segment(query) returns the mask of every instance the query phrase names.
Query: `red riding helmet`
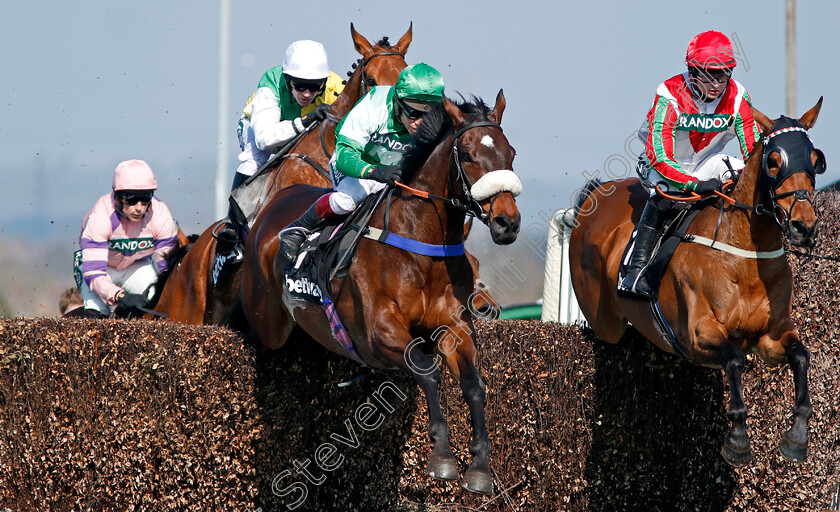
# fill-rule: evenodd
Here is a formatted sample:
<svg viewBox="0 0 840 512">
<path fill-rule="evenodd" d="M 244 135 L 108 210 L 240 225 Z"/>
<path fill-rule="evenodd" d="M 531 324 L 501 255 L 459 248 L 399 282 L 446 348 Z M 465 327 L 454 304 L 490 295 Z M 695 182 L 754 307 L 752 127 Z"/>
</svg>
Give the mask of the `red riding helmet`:
<svg viewBox="0 0 840 512">
<path fill-rule="evenodd" d="M 736 62 L 734 56 L 734 52 L 729 38 L 721 32 L 713 31 L 708 31 L 697 35 L 690 42 L 686 54 L 686 64 L 690 67 L 709 69 L 731 69 L 736 67 Z"/>
</svg>

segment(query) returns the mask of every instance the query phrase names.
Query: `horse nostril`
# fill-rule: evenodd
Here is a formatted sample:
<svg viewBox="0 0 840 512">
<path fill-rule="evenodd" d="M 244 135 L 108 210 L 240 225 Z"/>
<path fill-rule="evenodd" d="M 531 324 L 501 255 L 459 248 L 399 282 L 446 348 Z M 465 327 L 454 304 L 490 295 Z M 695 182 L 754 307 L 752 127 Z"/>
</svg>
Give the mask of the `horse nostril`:
<svg viewBox="0 0 840 512">
<path fill-rule="evenodd" d="M 800 235 L 805 235 L 808 231 L 808 229 L 804 222 L 796 220 L 790 222 L 791 229 Z"/>
<path fill-rule="evenodd" d="M 510 222 L 508 218 L 503 216 L 500 216 L 493 219 L 493 222 L 499 230 L 505 231 L 509 228 Z"/>
</svg>

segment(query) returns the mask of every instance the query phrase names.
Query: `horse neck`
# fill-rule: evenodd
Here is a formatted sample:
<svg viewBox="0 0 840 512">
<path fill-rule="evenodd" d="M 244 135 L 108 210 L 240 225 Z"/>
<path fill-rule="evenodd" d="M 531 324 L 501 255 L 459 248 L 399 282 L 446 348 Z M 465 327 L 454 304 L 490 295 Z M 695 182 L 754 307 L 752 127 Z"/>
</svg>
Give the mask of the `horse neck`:
<svg viewBox="0 0 840 512">
<path fill-rule="evenodd" d="M 440 244 L 457 244 L 463 242 L 463 225 L 465 221 L 465 213 L 450 206 L 440 200 L 409 197 L 403 192 L 406 199 L 397 203 L 401 205 L 400 214 L 394 218 L 408 221 L 411 237 L 427 243 Z M 454 171 L 454 163 L 451 156 L 451 152 L 454 141 L 453 134 L 450 134 L 435 148 L 425 162 L 410 181 L 409 185 L 413 188 L 442 197 L 453 198 L 450 175 Z"/>
<path fill-rule="evenodd" d="M 783 235 L 773 217 L 768 215 L 759 215 L 753 210 L 746 210 L 729 206 L 725 208 L 719 231 L 721 241 L 727 241 L 722 238 L 727 237 L 730 243 L 744 248 L 752 246 L 761 251 L 770 251 L 779 249 L 783 244 Z M 764 199 L 759 185 L 761 150 L 755 150 L 748 160 L 747 164 L 730 196 L 734 200 L 752 207 L 763 203 Z M 715 210 L 714 215 L 709 215 L 714 221 L 716 230 L 719 210 Z"/>
<path fill-rule="evenodd" d="M 343 117 L 362 96 L 362 89 L 361 85 L 362 73 L 362 64 L 363 60 L 360 60 L 354 71 L 348 79 L 343 90 L 332 105 L 331 111 L 333 115 L 339 118 Z"/>
</svg>

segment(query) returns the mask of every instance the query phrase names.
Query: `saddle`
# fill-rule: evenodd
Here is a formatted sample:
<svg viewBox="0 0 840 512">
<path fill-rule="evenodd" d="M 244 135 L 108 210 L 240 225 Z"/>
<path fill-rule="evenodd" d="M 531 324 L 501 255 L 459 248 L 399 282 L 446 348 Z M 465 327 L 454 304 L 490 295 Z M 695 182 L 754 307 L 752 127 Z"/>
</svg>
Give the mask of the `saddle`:
<svg viewBox="0 0 840 512">
<path fill-rule="evenodd" d="M 322 229 L 311 234 L 301 247 L 297 260 L 287 264 L 284 270 L 287 292 L 294 300 L 314 304 L 321 304 L 332 297 L 331 281 L 333 277 L 345 275 L 359 240 L 368 229 L 373 212 L 388 192 L 387 188 L 378 193 L 369 196 L 348 217 L 336 219 L 326 225 Z"/>
<path fill-rule="evenodd" d="M 648 282 L 653 292 L 653 297 L 649 300 L 649 304 L 655 325 L 660 335 L 676 352 L 686 359 L 690 360 L 663 315 L 658 298 L 658 292 L 662 279 L 670 261 L 679 244 L 686 240 L 686 232 L 699 212 L 707 206 L 718 200 L 713 196 L 702 200 L 690 203 L 666 200 L 668 207 L 666 211 L 670 214 L 671 218 L 667 220 L 659 238 L 654 245 L 651 257 L 644 270 Z M 632 237 L 626 247 L 622 257 L 622 262 L 619 268 L 618 281 L 620 284 L 626 274 L 625 263 L 628 259 L 628 253 L 632 246 Z"/>
</svg>

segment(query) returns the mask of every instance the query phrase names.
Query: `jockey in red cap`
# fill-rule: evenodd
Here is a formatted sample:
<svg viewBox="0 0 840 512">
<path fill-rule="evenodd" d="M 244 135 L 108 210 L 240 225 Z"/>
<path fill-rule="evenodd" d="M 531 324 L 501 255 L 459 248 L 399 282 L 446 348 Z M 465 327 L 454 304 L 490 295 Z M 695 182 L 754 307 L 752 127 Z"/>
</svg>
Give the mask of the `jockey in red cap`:
<svg viewBox="0 0 840 512">
<path fill-rule="evenodd" d="M 695 36 L 689 44 L 686 54 L 687 71 L 669 79 L 659 85 L 653 103 L 639 132 L 639 137 L 645 144 L 645 152 L 640 156 L 636 171 L 651 194 L 631 240 L 632 248 L 625 266 L 626 274 L 619 284 L 620 291 L 647 298 L 653 296 L 644 274 L 654 244 L 664 223 L 666 207 L 654 190 L 657 185 L 665 191 L 707 194 L 720 189 L 724 180 L 734 177 L 731 169 L 740 170 L 760 135 L 760 130 L 753 118 L 750 108 L 751 100 L 744 86 L 731 77 L 736 62 L 731 42 L 727 36 L 717 31 L 708 31 Z M 743 160 L 723 154 L 724 146 L 736 137 Z"/>
</svg>

